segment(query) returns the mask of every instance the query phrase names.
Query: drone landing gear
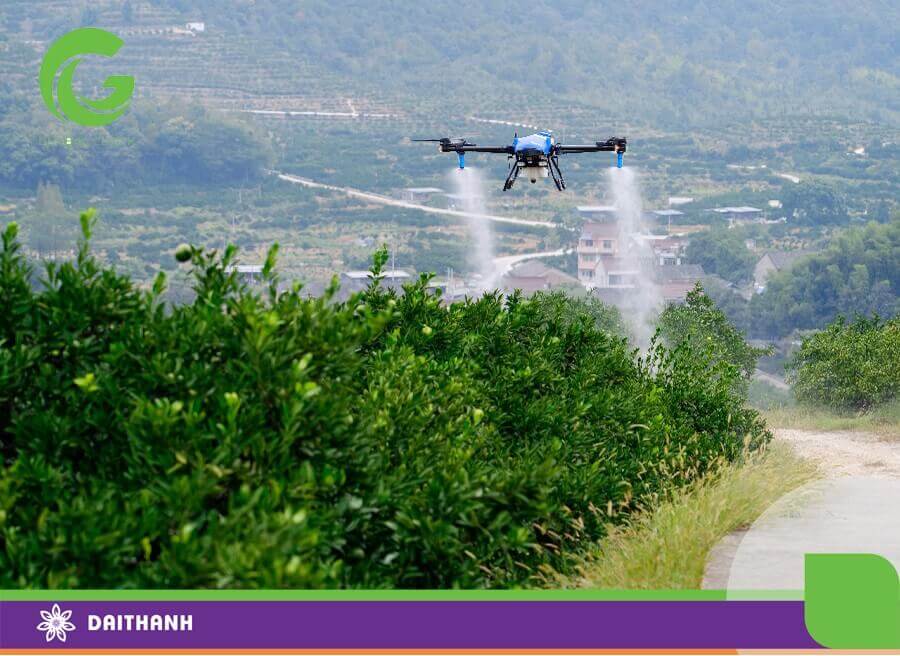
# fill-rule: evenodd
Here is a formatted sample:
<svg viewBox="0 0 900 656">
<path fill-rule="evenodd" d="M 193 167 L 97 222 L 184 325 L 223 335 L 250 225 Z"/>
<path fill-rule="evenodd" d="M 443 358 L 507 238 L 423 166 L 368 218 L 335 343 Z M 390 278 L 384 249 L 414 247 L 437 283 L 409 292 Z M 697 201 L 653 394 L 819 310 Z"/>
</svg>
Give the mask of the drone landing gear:
<svg viewBox="0 0 900 656">
<path fill-rule="evenodd" d="M 548 157 L 548 167 L 552 178 L 558 190 L 562 192 L 566 187 L 565 181 L 558 162 L 558 157 L 554 156 Z"/>
<path fill-rule="evenodd" d="M 519 172 L 519 167 L 517 161 L 513 161 L 508 175 L 506 179 L 504 184 L 503 191 L 506 191 L 512 188 L 518 176 Z"/>
</svg>

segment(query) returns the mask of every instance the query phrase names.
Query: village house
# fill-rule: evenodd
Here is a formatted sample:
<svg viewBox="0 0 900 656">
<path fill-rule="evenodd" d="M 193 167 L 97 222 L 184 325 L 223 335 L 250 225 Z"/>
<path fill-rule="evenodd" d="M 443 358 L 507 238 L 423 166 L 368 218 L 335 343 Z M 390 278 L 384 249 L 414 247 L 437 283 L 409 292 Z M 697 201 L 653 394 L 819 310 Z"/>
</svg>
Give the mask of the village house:
<svg viewBox="0 0 900 656">
<path fill-rule="evenodd" d="M 436 187 L 412 187 L 401 190 L 401 197 L 402 201 L 420 203 L 428 201 L 435 194 L 440 194 L 444 193 L 444 190 Z"/>
<path fill-rule="evenodd" d="M 556 289 L 579 287 L 580 283 L 578 279 L 555 268 L 548 266 L 537 260 L 529 260 L 514 267 L 502 277 L 500 287 L 509 293 L 517 289 L 527 294 L 539 291 L 550 291 Z"/>
<path fill-rule="evenodd" d="M 711 211 L 717 213 L 727 220 L 730 226 L 739 223 L 757 222 L 764 220 L 764 210 L 749 206 L 729 206 L 711 209 Z"/>
<path fill-rule="evenodd" d="M 590 222 L 584 224 L 576 249 L 578 261 L 578 279 L 585 287 L 602 286 L 607 286 L 608 268 L 620 253 L 620 237 L 618 224 L 610 222 Z M 600 265 L 604 258 L 608 261 L 606 265 Z"/>
<path fill-rule="evenodd" d="M 611 222 L 615 221 L 615 215 L 617 211 L 617 207 L 610 205 L 578 205 L 576 209 L 578 216 L 587 222 Z"/>
<path fill-rule="evenodd" d="M 232 265 L 226 268 L 226 273 L 235 273 L 238 280 L 246 284 L 254 284 L 260 282 L 262 279 L 263 265 L 259 264 L 248 264 L 244 265 Z"/>
<path fill-rule="evenodd" d="M 754 292 L 761 293 L 765 288 L 767 279 L 774 273 L 791 268 L 795 264 L 800 260 L 805 257 L 813 253 L 810 251 L 799 251 L 766 251 L 756 264 L 754 268 Z"/>
<path fill-rule="evenodd" d="M 368 287 L 371 275 L 369 271 L 365 270 L 353 270 L 340 273 L 341 298 L 345 298 L 356 292 L 362 291 Z M 382 272 L 381 288 L 401 290 L 403 285 L 412 281 L 413 276 L 407 271 L 400 269 L 389 269 Z"/>
</svg>

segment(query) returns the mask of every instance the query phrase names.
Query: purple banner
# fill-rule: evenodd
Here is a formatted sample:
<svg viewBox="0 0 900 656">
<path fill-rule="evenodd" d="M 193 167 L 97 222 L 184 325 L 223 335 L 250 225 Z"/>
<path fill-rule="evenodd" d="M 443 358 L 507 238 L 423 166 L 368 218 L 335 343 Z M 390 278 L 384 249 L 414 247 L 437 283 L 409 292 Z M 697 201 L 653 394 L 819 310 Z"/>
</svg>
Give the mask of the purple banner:
<svg viewBox="0 0 900 656">
<path fill-rule="evenodd" d="M 803 603 L 799 601 L 489 601 L 388 601 L 345 601 L 97 602 L 6 602 L 0 602 L 0 648 L 6 650 L 29 649 L 382 649 L 463 649 L 807 649 L 819 647 L 805 629 Z"/>
</svg>

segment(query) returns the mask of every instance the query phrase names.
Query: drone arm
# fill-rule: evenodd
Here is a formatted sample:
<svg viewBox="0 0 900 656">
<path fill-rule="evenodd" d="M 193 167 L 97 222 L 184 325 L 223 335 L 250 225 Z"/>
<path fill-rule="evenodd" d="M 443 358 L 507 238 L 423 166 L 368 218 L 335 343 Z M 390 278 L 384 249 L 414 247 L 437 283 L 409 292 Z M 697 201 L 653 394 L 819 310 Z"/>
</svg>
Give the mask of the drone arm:
<svg viewBox="0 0 900 656">
<path fill-rule="evenodd" d="M 585 145 L 577 144 L 575 145 L 559 145 L 558 151 L 562 154 L 569 154 L 594 152 L 611 151 L 615 149 L 601 144 L 597 145 Z"/>
<path fill-rule="evenodd" d="M 560 154 L 567 154 L 597 152 L 608 152 L 625 153 L 627 145 L 627 139 L 613 137 L 603 142 L 595 142 L 595 144 L 570 144 L 572 145 L 561 144 L 557 145 L 557 149 Z"/>
<path fill-rule="evenodd" d="M 451 145 L 441 149 L 445 152 L 478 152 L 485 153 L 508 154 L 513 154 L 514 150 L 511 146 L 493 147 L 483 147 L 472 145 L 467 145 L 455 146 Z"/>
</svg>

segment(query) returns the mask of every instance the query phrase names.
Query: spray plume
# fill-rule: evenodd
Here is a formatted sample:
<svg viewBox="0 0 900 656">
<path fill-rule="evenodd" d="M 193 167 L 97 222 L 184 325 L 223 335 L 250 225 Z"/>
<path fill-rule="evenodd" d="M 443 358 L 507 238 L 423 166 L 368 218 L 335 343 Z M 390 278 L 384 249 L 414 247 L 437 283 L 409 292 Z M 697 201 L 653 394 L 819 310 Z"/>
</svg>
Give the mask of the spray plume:
<svg viewBox="0 0 900 656">
<path fill-rule="evenodd" d="M 639 238 L 644 232 L 642 201 L 636 171 L 629 167 L 607 169 L 607 177 L 610 191 L 615 204 L 619 233 L 620 254 L 624 268 L 633 273 L 634 287 L 620 309 L 632 327 L 636 341 L 643 348 L 647 347 L 653 334 L 656 320 L 663 306 L 662 294 L 650 271 L 654 256 L 652 249 L 647 241 Z"/>
<path fill-rule="evenodd" d="M 467 219 L 470 235 L 474 248 L 470 251 L 469 262 L 470 268 L 480 276 L 478 287 L 479 292 L 492 291 L 497 285 L 497 273 L 494 263 L 494 255 L 493 234 L 490 222 L 477 216 L 469 216 Z M 450 174 L 455 192 L 460 199 L 464 211 L 473 215 L 486 215 L 486 208 L 483 179 L 478 169 L 468 167 L 464 169 L 455 169 Z"/>
</svg>

